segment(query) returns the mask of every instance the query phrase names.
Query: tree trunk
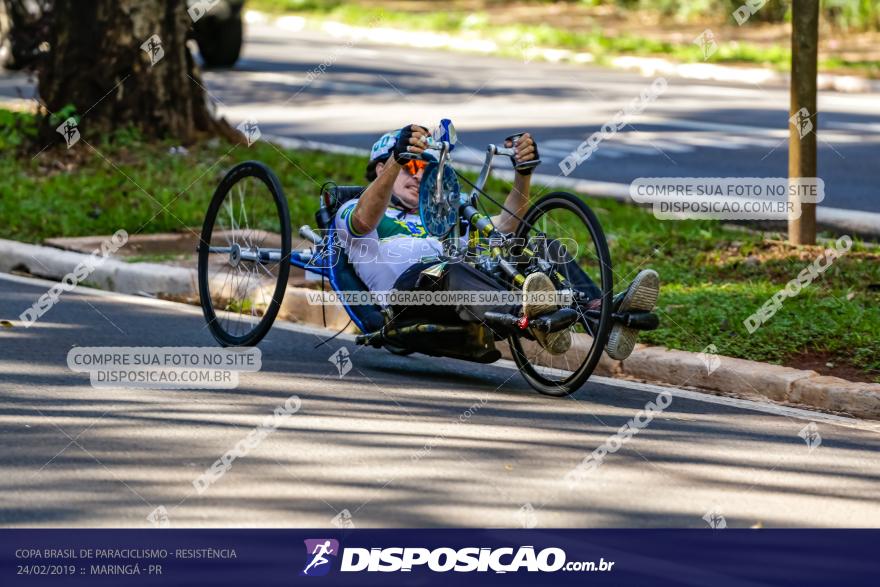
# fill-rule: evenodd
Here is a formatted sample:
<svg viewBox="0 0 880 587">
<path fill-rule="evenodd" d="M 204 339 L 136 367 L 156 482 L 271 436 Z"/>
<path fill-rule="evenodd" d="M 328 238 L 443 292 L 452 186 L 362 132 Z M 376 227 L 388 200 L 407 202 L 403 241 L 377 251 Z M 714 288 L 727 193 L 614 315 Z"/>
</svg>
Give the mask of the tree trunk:
<svg viewBox="0 0 880 587">
<path fill-rule="evenodd" d="M 49 52 L 39 69 L 39 94 L 48 112 L 41 126 L 41 139 L 61 140 L 56 128 L 70 113 L 79 118 L 78 128 L 81 137 L 90 142 L 118 129 L 134 126 L 148 139 L 173 137 L 183 143 L 192 142 L 200 133 L 219 134 L 234 138 L 238 134 L 224 121 L 215 121 L 207 106 L 201 78 L 186 43 L 188 30 L 192 24 L 184 0 L 56 0 L 52 26 L 49 36 Z"/>
<path fill-rule="evenodd" d="M 789 178 L 817 178 L 817 139 L 818 125 L 817 102 L 817 79 L 819 0 L 800 0 L 792 7 L 792 58 L 790 102 Z M 789 196 L 793 206 L 800 206 L 801 216 L 796 219 L 790 219 L 788 228 L 789 242 L 795 245 L 814 245 L 816 241 L 816 203 L 802 203 L 797 196 Z"/>
</svg>

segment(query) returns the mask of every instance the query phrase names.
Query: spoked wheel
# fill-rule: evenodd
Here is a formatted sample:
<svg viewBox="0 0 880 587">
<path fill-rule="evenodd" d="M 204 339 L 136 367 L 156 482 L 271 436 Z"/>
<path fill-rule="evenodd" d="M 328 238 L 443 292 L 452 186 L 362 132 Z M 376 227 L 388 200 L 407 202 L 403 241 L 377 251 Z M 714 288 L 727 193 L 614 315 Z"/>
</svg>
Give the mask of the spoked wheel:
<svg viewBox="0 0 880 587">
<path fill-rule="evenodd" d="M 515 234 L 535 255 L 519 257 L 518 267 L 521 271 L 538 268 L 551 277 L 558 289 L 562 290 L 560 275 L 573 291 L 571 307 L 578 311 L 579 319 L 569 328 L 572 346 L 563 353 L 553 354 L 525 336 L 512 336 L 510 342 L 513 357 L 522 374 L 531 386 L 541 393 L 554 396 L 565 396 L 575 391 L 589 378 L 600 358 L 611 330 L 613 278 L 610 254 L 603 231 L 594 213 L 581 199 L 569 193 L 555 192 L 543 197 L 529 209 Z"/>
<path fill-rule="evenodd" d="M 239 164 L 227 173 L 215 192 L 206 215 L 199 244 L 198 271 L 200 300 L 204 315 L 215 339 L 224 346 L 253 346 L 263 338 L 276 318 L 288 282 L 291 248 L 291 229 L 287 203 L 277 177 L 263 164 L 251 161 Z"/>
</svg>

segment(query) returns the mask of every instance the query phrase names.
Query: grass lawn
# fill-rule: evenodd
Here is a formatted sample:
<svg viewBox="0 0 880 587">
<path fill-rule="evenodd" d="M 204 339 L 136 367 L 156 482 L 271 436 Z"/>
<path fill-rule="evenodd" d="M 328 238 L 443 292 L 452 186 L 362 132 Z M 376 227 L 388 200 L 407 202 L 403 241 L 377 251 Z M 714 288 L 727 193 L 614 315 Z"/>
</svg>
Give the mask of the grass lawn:
<svg viewBox="0 0 880 587">
<path fill-rule="evenodd" d="M 361 26 L 380 26 L 409 30 L 438 32 L 494 41 L 498 44 L 500 53 L 522 59 L 526 48 L 533 46 L 591 53 L 598 64 L 606 64 L 611 58 L 622 55 L 662 56 L 684 63 L 702 63 L 704 59 L 703 49 L 692 41 L 706 28 L 687 26 L 688 34 L 668 35 L 668 27 L 680 28 L 682 23 L 666 21 L 655 26 L 639 26 L 640 16 L 653 17 L 657 15 L 632 9 L 626 13 L 632 22 L 625 26 L 615 20 L 598 14 L 590 27 L 574 27 L 562 17 L 547 21 L 535 14 L 550 17 L 539 10 L 541 6 L 519 3 L 507 10 L 503 4 L 478 6 L 468 3 L 451 4 L 442 10 L 426 8 L 427 3 L 377 2 L 366 3 L 302 0 L 249 0 L 249 8 L 277 14 L 294 13 L 317 21 L 328 19 Z M 731 18 L 721 32 L 717 22 L 708 27 L 716 32 L 717 51 L 709 58 L 708 62 L 759 65 L 788 72 L 791 62 L 790 42 L 787 36 L 779 43 L 753 42 L 750 37 L 737 38 L 744 30 L 734 26 Z M 834 50 L 820 60 L 819 71 L 835 71 L 871 77 L 880 77 L 880 62 L 873 57 L 866 59 L 844 59 Z M 846 42 L 847 36 L 841 33 L 834 37 L 836 46 Z M 613 31 L 606 30 L 605 25 L 615 24 Z M 727 13 L 714 15 L 724 21 Z M 583 11 L 592 10 L 585 5 Z"/>
<path fill-rule="evenodd" d="M 603 223 L 615 264 L 615 282 L 619 289 L 641 267 L 654 267 L 664 281 L 659 307 L 662 328 L 644 335 L 645 342 L 696 352 L 714 343 L 720 354 L 816 369 L 832 375 L 880 381 L 880 250 L 859 242 L 796 298 L 788 299 L 774 317 L 750 336 L 742 322 L 821 253 L 822 247 L 791 247 L 754 233 L 727 228 L 715 221 L 658 221 L 647 211 L 608 199 L 585 198 Z M 0 237 L 30 242 L 61 236 L 108 235 L 123 227 L 130 233 L 173 232 L 200 227 L 212 192 L 225 171 L 239 161 L 254 159 L 267 163 L 279 176 L 289 202 L 293 226 L 312 224 L 320 184 L 330 179 L 340 184 L 362 184 L 366 158 L 282 149 L 260 141 L 249 148 L 213 141 L 190 147 L 186 155 L 168 153 L 173 144 L 143 144 L 134 133 L 122 133 L 88 147 L 83 140 L 68 151 L 54 146 L 37 156 L 20 148 L 24 136 L 31 131 L 31 115 L 0 110 L 0 149 L 7 155 L 0 159 Z M 510 185 L 495 179 L 489 185 L 490 193 L 503 197 Z"/>
</svg>

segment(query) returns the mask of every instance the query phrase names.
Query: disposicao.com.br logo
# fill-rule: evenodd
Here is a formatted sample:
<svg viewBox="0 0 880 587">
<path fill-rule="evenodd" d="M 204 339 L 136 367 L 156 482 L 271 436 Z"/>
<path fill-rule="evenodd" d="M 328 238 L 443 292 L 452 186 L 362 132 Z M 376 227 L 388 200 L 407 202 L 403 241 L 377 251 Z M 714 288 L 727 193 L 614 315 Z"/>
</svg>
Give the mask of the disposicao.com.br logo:
<svg viewBox="0 0 880 587">
<path fill-rule="evenodd" d="M 339 551 L 339 544 L 337 540 L 333 539 L 304 539 L 307 555 L 306 564 L 301 573 L 302 576 L 322 576 L 328 574 L 332 566 L 331 558 L 335 559 Z"/>
<path fill-rule="evenodd" d="M 611 571 L 615 563 L 601 559 L 597 561 L 566 561 L 566 552 L 560 548 L 551 547 L 536 551 L 533 546 L 522 546 L 518 548 L 506 547 L 495 548 L 481 547 L 468 547 L 457 549 L 446 547 L 432 549 L 417 547 L 402 547 L 370 548 L 352 547 L 343 549 L 339 570 L 343 572 L 409 572 L 423 568 L 435 572 L 484 572 L 505 573 L 522 571 L 535 572 L 580 571 Z M 327 574 L 331 566 L 328 556 L 336 556 L 338 552 L 338 541 L 327 539 L 305 540 L 308 554 L 306 566 L 301 575 L 314 576 Z"/>
</svg>

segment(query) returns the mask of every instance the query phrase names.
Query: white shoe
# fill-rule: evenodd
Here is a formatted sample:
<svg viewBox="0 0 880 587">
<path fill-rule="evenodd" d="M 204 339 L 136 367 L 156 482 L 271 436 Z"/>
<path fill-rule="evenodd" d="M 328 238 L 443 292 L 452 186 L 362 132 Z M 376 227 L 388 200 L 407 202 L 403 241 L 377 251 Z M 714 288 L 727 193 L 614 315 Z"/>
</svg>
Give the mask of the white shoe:
<svg viewBox="0 0 880 587">
<path fill-rule="evenodd" d="M 556 293 L 556 288 L 552 281 L 545 273 L 536 272 L 527 276 L 523 285 L 524 300 L 523 305 L 524 314 L 530 320 L 555 311 L 560 308 L 558 304 L 549 302 L 538 302 L 530 301 L 530 294 L 535 294 L 541 292 L 551 292 Z M 545 333 L 534 330 L 531 331 L 539 343 L 548 353 L 556 355 L 563 354 L 569 350 L 572 342 L 570 330 L 567 328 L 556 332 Z"/>
<path fill-rule="evenodd" d="M 622 312 L 639 311 L 650 312 L 654 310 L 659 296 L 660 283 L 659 276 L 655 270 L 647 269 L 639 272 L 624 294 L 619 306 L 615 305 L 615 312 Z M 610 358 L 617 360 L 624 360 L 631 354 L 638 339 L 639 331 L 615 322 L 605 349 Z"/>
</svg>

